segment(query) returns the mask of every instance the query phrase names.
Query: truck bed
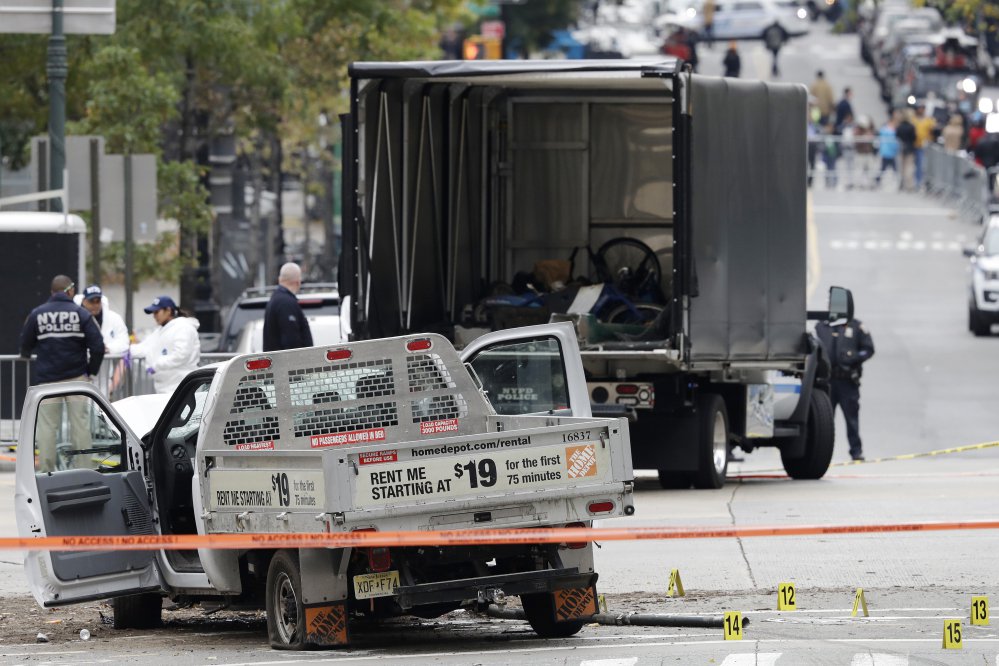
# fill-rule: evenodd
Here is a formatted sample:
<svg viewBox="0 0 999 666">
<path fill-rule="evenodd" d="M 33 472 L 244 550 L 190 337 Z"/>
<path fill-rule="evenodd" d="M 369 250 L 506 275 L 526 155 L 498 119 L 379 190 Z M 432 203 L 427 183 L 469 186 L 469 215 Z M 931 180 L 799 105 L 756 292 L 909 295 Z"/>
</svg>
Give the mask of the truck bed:
<svg viewBox="0 0 999 666">
<path fill-rule="evenodd" d="M 405 349 L 413 337 L 354 343 L 343 347 L 342 359 L 326 361 L 327 350 L 318 348 L 235 358 L 215 382 L 198 451 L 198 473 L 208 479 L 200 485 L 207 532 L 305 532 L 416 529 L 428 530 L 557 525 L 633 513 L 632 473 L 627 422 L 621 419 L 496 415 L 447 340 L 439 336 L 420 336 L 430 347 L 416 354 Z M 606 503 L 593 512 L 590 503 Z"/>
</svg>

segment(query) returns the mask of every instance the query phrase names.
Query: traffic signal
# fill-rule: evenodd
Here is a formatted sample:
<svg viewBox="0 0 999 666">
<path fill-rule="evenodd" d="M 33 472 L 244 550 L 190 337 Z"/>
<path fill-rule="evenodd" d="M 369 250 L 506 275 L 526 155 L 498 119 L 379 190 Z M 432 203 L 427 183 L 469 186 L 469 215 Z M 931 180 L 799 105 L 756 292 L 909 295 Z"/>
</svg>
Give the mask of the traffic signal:
<svg viewBox="0 0 999 666">
<path fill-rule="evenodd" d="M 479 35 L 475 35 L 465 39 L 463 45 L 462 52 L 464 60 L 482 60 L 501 59 L 501 43 L 499 39 L 492 37 L 484 37 Z"/>
</svg>

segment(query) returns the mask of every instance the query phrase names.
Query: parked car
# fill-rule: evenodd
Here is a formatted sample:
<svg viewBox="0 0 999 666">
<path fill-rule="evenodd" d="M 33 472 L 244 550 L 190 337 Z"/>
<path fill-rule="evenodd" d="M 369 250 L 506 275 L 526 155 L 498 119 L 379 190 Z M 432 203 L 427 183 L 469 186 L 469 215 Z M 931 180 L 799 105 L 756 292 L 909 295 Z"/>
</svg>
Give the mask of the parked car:
<svg viewBox="0 0 999 666">
<path fill-rule="evenodd" d="M 242 330 L 251 322 L 263 319 L 266 306 L 271 294 L 276 287 L 271 286 L 263 288 L 247 289 L 232 306 L 228 312 L 217 351 L 222 352 L 236 352 Z M 310 283 L 303 284 L 298 294 L 299 303 L 307 317 L 322 316 L 335 316 L 339 319 L 340 309 L 340 297 L 335 283 Z"/>
<path fill-rule="evenodd" d="M 973 54 L 978 41 L 958 31 L 945 31 L 932 38 L 933 52 L 928 56 L 916 52 L 906 61 L 900 82 L 892 88 L 892 102 L 894 106 L 910 105 L 933 99 L 943 102 L 955 102 L 965 107 L 966 114 L 977 107 L 978 92 L 984 82 L 984 74 L 978 67 Z"/>
<path fill-rule="evenodd" d="M 976 336 L 986 336 L 991 334 L 992 323 L 999 323 L 999 215 L 992 215 L 985 227 L 976 246 L 964 249 L 964 255 L 970 258 L 971 268 L 969 303 L 969 330 Z"/>
<path fill-rule="evenodd" d="M 779 43 L 789 38 L 806 34 L 809 30 L 808 11 L 795 0 L 724 0 L 716 3 L 713 24 L 713 40 L 752 39 L 762 39 L 768 43 Z M 670 26 L 678 26 L 695 31 L 702 40 L 705 36 L 703 14 L 700 5 L 689 7 L 682 12 L 661 15 L 655 22 L 656 28 L 668 30 Z"/>
</svg>

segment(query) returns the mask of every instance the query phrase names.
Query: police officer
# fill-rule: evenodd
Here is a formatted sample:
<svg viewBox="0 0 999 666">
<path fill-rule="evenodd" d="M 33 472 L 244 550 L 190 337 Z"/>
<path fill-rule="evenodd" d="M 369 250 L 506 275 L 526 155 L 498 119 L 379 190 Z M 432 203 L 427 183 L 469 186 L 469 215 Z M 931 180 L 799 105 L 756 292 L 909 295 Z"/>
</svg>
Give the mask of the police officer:
<svg viewBox="0 0 999 666">
<path fill-rule="evenodd" d="M 816 334 L 828 355 L 832 367 L 831 392 L 830 396 L 834 412 L 838 404 L 842 411 L 846 422 L 851 459 L 856 460 L 864 460 L 861 439 L 859 433 L 859 392 L 862 364 L 874 355 L 874 345 L 870 334 L 860 321 L 855 319 L 842 319 L 832 322 L 819 322 L 816 327 Z"/>
<path fill-rule="evenodd" d="M 301 286 L 301 269 L 297 264 L 290 262 L 282 266 L 279 273 L 278 286 L 271 296 L 265 310 L 263 333 L 263 351 L 273 351 L 314 346 L 310 327 L 296 296 Z"/>
<path fill-rule="evenodd" d="M 37 357 L 34 367 L 36 382 L 41 383 L 87 380 L 99 372 L 104 355 L 104 342 L 99 326 L 87 310 L 73 302 L 75 286 L 72 280 L 63 274 L 52 279 L 50 299 L 30 312 L 25 322 L 20 338 L 20 355 L 28 359 L 34 351 Z M 65 406 L 68 413 L 74 447 L 81 449 L 90 449 L 89 400 L 80 396 L 45 400 L 39 408 L 36 442 L 39 450 L 39 471 L 54 471 L 58 466 L 56 451 L 56 435 L 62 421 L 62 411 Z M 74 456 L 73 464 L 79 466 L 85 463 L 82 456 Z"/>
</svg>

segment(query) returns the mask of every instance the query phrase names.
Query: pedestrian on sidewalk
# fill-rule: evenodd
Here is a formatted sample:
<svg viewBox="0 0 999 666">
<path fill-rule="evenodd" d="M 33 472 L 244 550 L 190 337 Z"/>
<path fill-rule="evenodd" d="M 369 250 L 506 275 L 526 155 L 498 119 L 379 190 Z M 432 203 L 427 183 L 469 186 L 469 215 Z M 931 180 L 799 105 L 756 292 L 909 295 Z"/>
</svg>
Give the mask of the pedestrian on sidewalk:
<svg viewBox="0 0 999 666">
<path fill-rule="evenodd" d="M 723 60 L 724 72 L 724 77 L 739 78 L 741 71 L 741 59 L 737 48 L 737 44 L 734 40 L 729 42 L 729 46 L 727 51 Z"/>
<path fill-rule="evenodd" d="M 880 186 L 885 173 L 890 168 L 895 178 L 899 179 L 899 170 L 897 161 L 900 150 L 900 145 L 896 133 L 896 127 L 901 115 L 896 110 L 878 132 L 878 155 L 880 159 L 880 167 L 875 183 Z"/>
<path fill-rule="evenodd" d="M 900 159 L 901 191 L 915 191 L 915 177 L 916 131 L 913 122 L 914 117 L 911 109 L 906 108 L 896 126 L 896 135 L 901 147 Z"/>
<path fill-rule="evenodd" d="M 816 71 L 816 78 L 809 90 L 810 94 L 814 97 L 816 105 L 820 113 L 820 118 L 819 123 L 822 125 L 826 124 L 834 106 L 834 97 L 832 88 L 826 79 L 823 70 Z"/>
</svg>

